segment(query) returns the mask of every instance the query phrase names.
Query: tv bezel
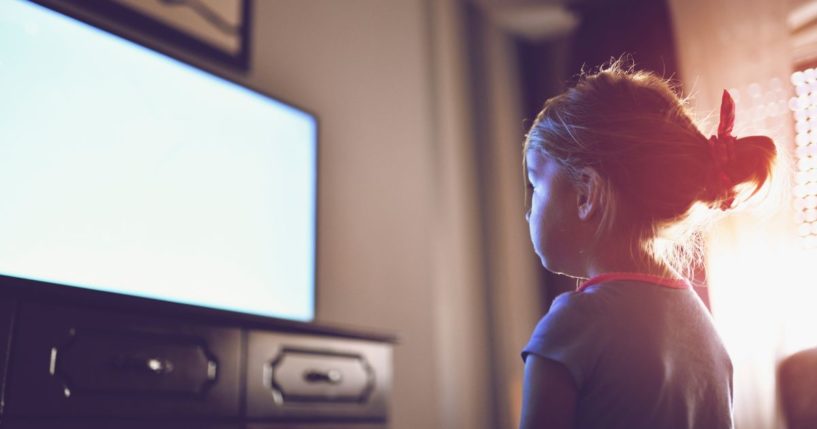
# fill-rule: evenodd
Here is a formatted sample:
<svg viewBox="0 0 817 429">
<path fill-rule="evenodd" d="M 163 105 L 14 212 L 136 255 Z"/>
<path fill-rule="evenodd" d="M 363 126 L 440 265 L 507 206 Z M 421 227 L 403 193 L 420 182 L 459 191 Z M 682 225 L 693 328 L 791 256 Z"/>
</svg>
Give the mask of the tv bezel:
<svg viewBox="0 0 817 429">
<path fill-rule="evenodd" d="M 167 54 L 169 45 L 186 51 L 202 59 L 209 59 L 237 70 L 246 71 L 250 68 L 250 58 L 252 26 L 251 22 L 254 0 L 239 0 L 242 4 L 241 28 L 239 33 L 240 45 L 238 54 L 233 56 L 178 29 L 113 1 L 103 1 L 89 2 L 85 0 L 28 0 L 33 2 L 121 36 L 135 41 L 150 48 Z M 132 35 L 122 35 L 122 30 L 132 33 Z M 170 52 L 169 56 L 176 56 Z"/>
<path fill-rule="evenodd" d="M 319 306 L 318 292 L 319 286 L 319 249 L 320 235 L 319 230 L 320 208 L 320 163 L 320 145 L 321 125 L 319 116 L 311 110 L 278 96 L 272 94 L 227 73 L 215 63 L 210 64 L 201 62 L 201 58 L 185 56 L 182 52 L 163 46 L 147 37 L 139 37 L 137 27 L 123 28 L 101 16 L 94 16 L 88 9 L 103 3 L 95 3 L 91 6 L 83 2 L 81 10 L 77 8 L 75 0 L 18 0 L 35 4 L 100 30 L 158 53 L 170 59 L 193 67 L 211 75 L 298 110 L 310 116 L 315 122 L 315 161 L 314 168 L 315 172 L 314 231 L 312 303 L 312 318 L 307 323 L 318 322 Z M 116 295 L 152 301 L 157 303 L 179 305 L 223 312 L 243 314 L 253 318 L 261 317 L 296 322 L 301 321 L 273 315 L 265 315 L 237 310 L 228 310 L 216 307 L 186 303 L 167 299 L 138 297 L 130 294 L 50 282 L 44 282 L 31 279 L 22 279 L 44 284 L 48 284 L 86 290 L 107 295 Z M 0 273 L 0 279 L 16 279 L 18 278 Z M 246 19 L 245 31 L 251 31 L 250 19 Z M 246 10 L 252 10 L 252 0 L 246 0 L 248 4 Z"/>
</svg>

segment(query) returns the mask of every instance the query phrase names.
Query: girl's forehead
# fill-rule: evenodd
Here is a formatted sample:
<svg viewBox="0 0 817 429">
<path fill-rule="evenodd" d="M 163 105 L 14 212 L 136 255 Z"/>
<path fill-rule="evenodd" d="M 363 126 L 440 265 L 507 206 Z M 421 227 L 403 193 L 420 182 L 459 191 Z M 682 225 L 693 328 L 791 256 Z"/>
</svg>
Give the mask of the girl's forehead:
<svg viewBox="0 0 817 429">
<path fill-rule="evenodd" d="M 525 158 L 528 171 L 534 173 L 541 173 L 547 170 L 552 170 L 558 167 L 558 162 L 543 151 L 535 148 L 533 148 L 526 151 Z"/>
</svg>

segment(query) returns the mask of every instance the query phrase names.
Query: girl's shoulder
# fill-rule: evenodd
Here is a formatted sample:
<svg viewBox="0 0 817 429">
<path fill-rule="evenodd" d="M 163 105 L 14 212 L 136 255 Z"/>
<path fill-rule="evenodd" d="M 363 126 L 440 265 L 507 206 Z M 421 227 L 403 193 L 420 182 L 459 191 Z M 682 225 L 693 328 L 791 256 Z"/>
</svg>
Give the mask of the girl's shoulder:
<svg viewBox="0 0 817 429">
<path fill-rule="evenodd" d="M 612 304 L 608 298 L 603 294 L 591 289 L 582 291 L 573 291 L 565 292 L 557 296 L 553 301 L 549 309 L 542 318 L 542 320 L 559 321 L 566 319 L 579 319 L 585 321 L 604 317 L 608 307 Z"/>
</svg>

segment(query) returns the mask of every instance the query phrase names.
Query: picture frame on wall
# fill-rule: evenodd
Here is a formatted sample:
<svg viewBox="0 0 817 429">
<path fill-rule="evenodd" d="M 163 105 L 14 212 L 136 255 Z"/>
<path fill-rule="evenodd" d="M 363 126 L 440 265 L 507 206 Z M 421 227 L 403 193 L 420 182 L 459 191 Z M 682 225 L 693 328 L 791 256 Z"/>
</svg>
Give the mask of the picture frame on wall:
<svg viewBox="0 0 817 429">
<path fill-rule="evenodd" d="M 246 72 L 250 67 L 250 47 L 252 0 L 99 0 L 95 1 L 79 0 L 30 0 L 92 24 L 111 32 L 136 41 L 160 52 L 205 66 L 213 65 L 225 67 L 233 71 Z"/>
</svg>

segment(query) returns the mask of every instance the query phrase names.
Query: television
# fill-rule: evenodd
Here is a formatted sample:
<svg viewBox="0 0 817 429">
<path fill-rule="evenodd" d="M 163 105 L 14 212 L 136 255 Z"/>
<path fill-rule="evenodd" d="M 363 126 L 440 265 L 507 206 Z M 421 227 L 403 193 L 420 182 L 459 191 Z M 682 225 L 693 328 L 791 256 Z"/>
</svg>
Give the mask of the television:
<svg viewBox="0 0 817 429">
<path fill-rule="evenodd" d="M 314 318 L 316 270 L 317 118 L 309 112 L 35 3 L 22 0 L 0 0 L 0 161 L 0 274 L 76 287 L 307 322 Z"/>
</svg>

